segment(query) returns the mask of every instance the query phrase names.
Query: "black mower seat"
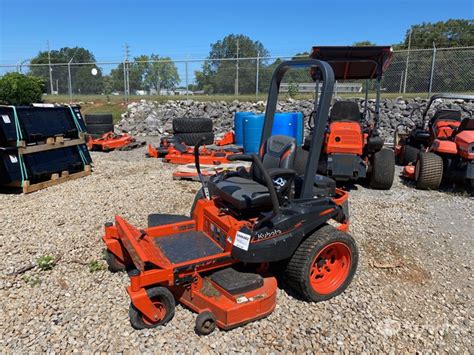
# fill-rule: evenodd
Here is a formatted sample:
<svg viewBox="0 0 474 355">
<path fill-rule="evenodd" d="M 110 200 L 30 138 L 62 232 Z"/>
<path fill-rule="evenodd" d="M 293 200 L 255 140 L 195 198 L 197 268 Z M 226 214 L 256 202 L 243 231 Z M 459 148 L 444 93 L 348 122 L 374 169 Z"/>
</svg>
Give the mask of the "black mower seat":
<svg viewBox="0 0 474 355">
<path fill-rule="evenodd" d="M 335 102 L 333 106 L 329 117 L 329 121 L 343 121 L 360 122 L 361 118 L 361 114 L 360 113 L 358 104 L 356 102 L 347 100 L 348 101 L 339 101 Z"/>
<path fill-rule="evenodd" d="M 460 125 L 457 130 L 457 133 L 459 133 L 463 131 L 473 131 L 474 129 L 474 118 L 470 117 L 467 117 L 462 120 Z"/>
<path fill-rule="evenodd" d="M 432 125 L 434 122 L 438 120 L 447 121 L 453 121 L 460 122 L 461 120 L 461 111 L 457 110 L 447 109 L 438 109 L 433 116 L 430 121 Z"/>
<path fill-rule="evenodd" d="M 416 140 L 420 140 L 425 141 L 429 139 L 430 137 L 430 133 L 425 130 L 418 128 L 415 129 L 411 131 L 411 136 Z"/>
<path fill-rule="evenodd" d="M 231 205 L 240 210 L 267 207 L 271 207 L 271 200 L 269 192 L 266 186 L 262 185 L 255 181 L 239 176 L 232 176 L 217 183 L 209 181 L 208 186 L 211 195 L 215 195 L 220 197 Z"/>
</svg>

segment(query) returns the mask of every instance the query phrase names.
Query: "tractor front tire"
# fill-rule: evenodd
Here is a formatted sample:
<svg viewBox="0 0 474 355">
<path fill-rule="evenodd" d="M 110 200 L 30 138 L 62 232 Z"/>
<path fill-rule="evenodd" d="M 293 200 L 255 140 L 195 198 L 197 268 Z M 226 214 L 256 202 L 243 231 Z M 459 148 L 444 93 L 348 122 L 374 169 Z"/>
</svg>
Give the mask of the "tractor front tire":
<svg viewBox="0 0 474 355">
<path fill-rule="evenodd" d="M 334 227 L 330 225 L 324 225 L 301 243 L 290 260 L 283 274 L 285 280 L 305 301 L 316 302 L 328 300 L 340 294 L 348 287 L 352 280 L 356 271 L 359 257 L 359 253 L 354 238 L 346 233 L 338 230 Z"/>
<path fill-rule="evenodd" d="M 369 183 L 371 188 L 375 189 L 386 190 L 390 189 L 393 183 L 395 170 L 395 158 L 393 150 L 384 148 L 377 152 L 373 155 L 372 164 L 372 170 Z"/>
<path fill-rule="evenodd" d="M 125 271 L 126 267 L 125 266 L 122 262 L 118 260 L 116 256 L 108 250 L 106 250 L 105 253 L 105 259 L 108 266 L 108 270 L 112 272 L 118 272 Z"/>
<path fill-rule="evenodd" d="M 415 167 L 415 176 L 416 186 L 418 189 L 429 190 L 438 190 L 442 180 L 443 176 L 443 159 L 438 155 L 434 153 L 430 152 L 419 152 Z"/>
<path fill-rule="evenodd" d="M 173 295 L 167 288 L 159 286 L 148 289 L 146 291 L 148 297 L 154 305 L 156 309 L 156 316 L 153 320 L 141 313 L 132 303 L 130 304 L 129 315 L 131 324 L 133 328 L 138 330 L 142 329 L 153 328 L 166 324 L 174 317 L 175 311 L 175 300 Z"/>
</svg>

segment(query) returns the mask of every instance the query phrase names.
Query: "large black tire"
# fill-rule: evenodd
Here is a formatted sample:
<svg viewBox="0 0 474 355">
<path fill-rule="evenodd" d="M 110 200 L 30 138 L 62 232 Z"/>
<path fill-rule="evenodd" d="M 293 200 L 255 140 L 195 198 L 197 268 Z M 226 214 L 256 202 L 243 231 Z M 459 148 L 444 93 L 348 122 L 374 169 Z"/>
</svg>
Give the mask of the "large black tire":
<svg viewBox="0 0 474 355">
<path fill-rule="evenodd" d="M 172 124 L 174 133 L 194 133 L 211 132 L 213 129 L 213 123 L 212 119 L 208 118 L 193 118 L 184 117 L 182 118 L 174 118 Z"/>
<path fill-rule="evenodd" d="M 108 250 L 106 250 L 105 257 L 106 262 L 108 266 L 108 270 L 112 272 L 118 272 L 123 271 L 126 269 L 125 265 L 116 258 L 115 255 Z"/>
<path fill-rule="evenodd" d="M 197 191 L 195 196 L 193 202 L 190 212 L 190 217 L 193 218 L 193 215 L 196 204 L 198 200 L 204 198 L 204 196 L 203 192 L 201 188 Z"/>
<path fill-rule="evenodd" d="M 443 159 L 438 155 L 434 153 L 428 152 L 419 152 L 415 167 L 415 175 L 416 187 L 419 189 L 424 189 L 437 190 L 441 183 L 443 176 Z"/>
<path fill-rule="evenodd" d="M 371 188 L 376 189 L 386 190 L 390 189 L 393 183 L 395 170 L 395 158 L 393 150 L 384 148 L 377 152 L 373 155 L 372 164 L 372 169 L 369 182 Z"/>
<path fill-rule="evenodd" d="M 308 159 L 309 155 L 308 151 L 300 147 L 298 147 L 296 151 L 296 154 L 294 164 L 294 170 L 296 171 L 297 175 L 301 175 L 300 176 L 304 175 L 306 167 L 306 163 Z"/>
<path fill-rule="evenodd" d="M 198 133 L 175 133 L 174 136 L 178 141 L 178 142 L 183 143 L 189 146 L 195 146 L 199 142 L 202 137 L 205 137 L 203 144 L 209 145 L 214 143 L 214 133 L 212 132 L 202 132 Z"/>
<path fill-rule="evenodd" d="M 109 132 L 113 132 L 114 130 L 114 125 L 112 124 L 88 124 L 90 125 L 86 125 L 86 132 L 89 134 L 93 134 L 102 135 Z"/>
<path fill-rule="evenodd" d="M 290 260 L 284 272 L 284 279 L 301 297 L 307 301 L 316 302 L 328 300 L 340 294 L 348 287 L 352 280 L 356 271 L 359 257 L 358 249 L 354 240 L 350 235 L 338 230 L 332 226 L 328 225 L 324 225 L 301 243 Z M 328 283 L 327 289 L 320 284 L 314 286 L 314 283 Z M 335 274 L 330 275 L 332 267 Z"/>
<path fill-rule="evenodd" d="M 113 124 L 113 115 L 111 114 L 86 114 L 85 117 L 85 121 L 86 125 L 103 124 Z"/>
<path fill-rule="evenodd" d="M 417 159 L 420 149 L 417 148 L 407 144 L 403 146 L 401 154 L 401 161 L 403 165 L 407 165 L 411 163 L 415 163 Z"/>
<path fill-rule="evenodd" d="M 132 303 L 130 304 L 129 315 L 132 327 L 139 330 L 141 329 L 154 328 L 158 326 L 164 325 L 172 319 L 175 313 L 175 300 L 173 295 L 166 287 L 154 287 L 146 290 L 148 296 L 152 302 L 162 310 L 160 318 L 151 320 L 146 318 Z"/>
</svg>

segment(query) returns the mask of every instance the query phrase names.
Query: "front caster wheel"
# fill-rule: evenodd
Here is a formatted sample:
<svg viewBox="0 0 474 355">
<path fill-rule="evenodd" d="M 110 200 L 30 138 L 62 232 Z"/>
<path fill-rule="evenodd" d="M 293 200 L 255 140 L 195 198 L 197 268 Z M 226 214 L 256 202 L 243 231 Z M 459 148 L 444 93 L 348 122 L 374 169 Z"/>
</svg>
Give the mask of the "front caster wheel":
<svg viewBox="0 0 474 355">
<path fill-rule="evenodd" d="M 105 253 L 105 259 L 108 266 L 108 270 L 112 272 L 117 272 L 124 271 L 125 269 L 125 264 L 118 260 L 116 256 L 108 250 L 106 250 Z"/>
<path fill-rule="evenodd" d="M 198 315 L 196 319 L 195 330 L 198 335 L 208 335 L 210 334 L 215 330 L 216 326 L 216 319 L 213 313 L 208 311 L 204 311 Z"/>
<path fill-rule="evenodd" d="M 175 312 L 175 302 L 173 294 L 166 288 L 162 287 L 155 287 L 149 289 L 146 291 L 148 296 L 155 308 L 155 313 L 153 316 L 144 314 L 131 303 L 130 305 L 129 314 L 131 324 L 133 328 L 138 329 L 154 328 L 158 326 L 164 325 L 170 321 L 173 317 Z"/>
<path fill-rule="evenodd" d="M 324 301 L 334 297 L 343 292 L 350 284 L 356 271 L 359 256 L 357 247 L 353 238 L 348 234 L 338 230 L 330 225 L 325 225 L 316 231 L 300 244 L 290 261 L 284 273 L 285 279 L 291 287 L 307 301 L 315 302 Z"/>
</svg>

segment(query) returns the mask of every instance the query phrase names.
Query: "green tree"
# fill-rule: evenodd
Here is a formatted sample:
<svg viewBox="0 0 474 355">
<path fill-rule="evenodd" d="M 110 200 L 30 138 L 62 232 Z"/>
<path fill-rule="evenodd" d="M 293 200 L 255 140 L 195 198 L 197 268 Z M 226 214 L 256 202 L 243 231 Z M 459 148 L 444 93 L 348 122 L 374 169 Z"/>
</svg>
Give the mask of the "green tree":
<svg viewBox="0 0 474 355">
<path fill-rule="evenodd" d="M 364 46 L 376 46 L 376 44 L 370 41 L 366 40 L 365 41 L 361 41 L 355 42 L 354 41 L 353 46 L 359 46 L 357 47 Z"/>
<path fill-rule="evenodd" d="M 208 93 L 219 93 L 230 94 L 234 93 L 235 88 L 237 65 L 237 60 L 218 60 L 221 59 L 232 59 L 237 58 L 237 46 L 239 50 L 238 53 L 238 58 L 254 58 L 260 55 L 260 65 L 265 66 L 269 53 L 265 48 L 261 42 L 253 40 L 247 36 L 240 34 L 239 35 L 231 34 L 212 44 L 208 59 L 203 65 L 202 70 L 196 73 L 196 80 L 199 88 L 204 90 Z M 250 60 L 238 60 L 239 72 L 239 93 L 247 94 L 255 92 L 257 60 L 254 59 Z"/>
<path fill-rule="evenodd" d="M 472 46 L 474 45 L 474 20 L 470 19 L 451 19 L 446 21 L 441 21 L 434 23 L 423 23 L 414 25 L 406 32 L 404 41 L 397 45 L 395 45 L 396 49 L 407 49 L 411 31 L 411 48 L 415 49 L 428 48 L 432 48 L 434 42 L 437 47 L 449 47 Z"/>
<path fill-rule="evenodd" d="M 14 72 L 12 73 L 8 73 L 1 77 L 0 78 L 0 104 L 11 105 L 28 105 L 32 103 L 42 102 L 42 95 L 44 86 L 44 82 L 42 78 L 24 75 L 19 73 Z"/>
<path fill-rule="evenodd" d="M 102 71 L 93 64 L 96 60 L 92 52 L 84 48 L 78 47 L 71 48 L 65 47 L 58 50 L 52 50 L 50 53 L 52 64 L 64 64 L 62 65 L 52 65 L 53 89 L 59 93 L 64 94 L 68 93 L 68 69 L 67 64 L 72 58 L 71 73 L 72 88 L 74 93 L 89 94 L 97 94 L 102 92 Z M 51 95 L 51 89 L 49 71 L 49 65 L 44 65 L 49 63 L 47 51 L 42 51 L 29 62 L 32 64 L 43 64 L 38 66 L 30 66 L 29 74 L 42 78 L 48 83 L 47 87 L 47 93 Z M 93 68 L 97 68 L 98 72 L 95 76 L 90 73 Z M 74 63 L 92 63 L 88 64 L 78 65 Z"/>
<path fill-rule="evenodd" d="M 172 89 L 176 87 L 180 81 L 180 78 L 176 66 L 169 57 L 160 57 L 156 54 L 151 54 L 150 59 L 151 60 L 148 64 L 146 68 L 144 78 L 145 84 L 147 88 L 156 90 L 159 94 L 160 88 L 168 89 Z"/>
</svg>

